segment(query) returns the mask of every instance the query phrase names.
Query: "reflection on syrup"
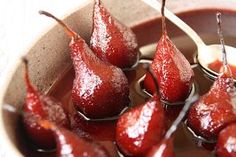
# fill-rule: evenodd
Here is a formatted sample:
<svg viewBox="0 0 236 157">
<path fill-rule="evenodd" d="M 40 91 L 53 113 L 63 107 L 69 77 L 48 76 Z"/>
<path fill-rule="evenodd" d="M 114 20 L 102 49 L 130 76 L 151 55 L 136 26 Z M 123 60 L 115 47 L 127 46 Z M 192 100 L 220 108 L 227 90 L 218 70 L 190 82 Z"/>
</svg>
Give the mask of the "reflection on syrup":
<svg viewBox="0 0 236 157">
<path fill-rule="evenodd" d="M 219 73 L 221 68 L 223 64 L 221 63 L 223 62 L 218 60 L 208 65 L 209 68 L 214 71 L 218 73 Z M 233 75 L 233 78 L 236 79 L 236 66 L 232 65 L 229 64 L 230 67 Z"/>
<path fill-rule="evenodd" d="M 86 138 L 95 140 L 100 141 L 115 141 L 115 137 L 116 121 L 118 120 L 112 120 L 96 121 L 86 120 L 80 113 L 76 112 L 72 115 L 70 112 L 71 116 L 71 128 L 73 132 L 77 133 L 80 137 L 84 137 Z"/>
</svg>

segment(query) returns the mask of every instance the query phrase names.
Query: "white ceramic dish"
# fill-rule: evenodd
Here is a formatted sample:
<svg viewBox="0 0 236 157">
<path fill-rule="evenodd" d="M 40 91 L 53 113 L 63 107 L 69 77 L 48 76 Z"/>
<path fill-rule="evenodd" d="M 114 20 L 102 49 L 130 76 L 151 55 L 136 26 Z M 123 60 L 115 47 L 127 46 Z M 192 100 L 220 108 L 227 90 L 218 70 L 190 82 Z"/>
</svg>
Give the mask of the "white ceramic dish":
<svg viewBox="0 0 236 157">
<path fill-rule="evenodd" d="M 65 71 L 66 67 L 71 65 L 69 54 L 67 53 L 69 40 L 61 28 L 61 27 L 56 24 L 50 28 L 30 46 L 25 52 L 30 62 L 30 76 L 32 81 L 41 91 L 46 92 L 56 79 Z M 128 0 L 130 1 L 122 0 L 117 1 L 115 0 L 103 0 L 104 5 L 106 6 L 115 17 L 127 25 L 132 27 L 156 18 L 161 15 L 149 7 L 139 0 Z M 19 57 L 14 66 L 11 67 L 11 71 L 7 75 L 6 81 L 0 92 L 0 103 L 1 107 L 5 103 L 13 105 L 17 108 L 20 108 L 23 102 L 25 93 L 24 83 L 22 77 L 22 66 Z M 19 150 L 20 143 L 18 142 L 16 126 L 18 117 L 1 109 L 0 112 L 0 127 L 1 143 L 0 148 L 2 153 L 0 156 L 15 157 L 19 157 L 23 156 Z M 169 1 L 167 7 L 176 13 L 197 9 L 214 8 L 223 8 L 229 10 L 235 10 L 236 2 L 232 0 L 231 1 L 219 0 L 210 0 L 206 2 L 205 0 L 178 0 L 174 1 Z M 90 2 L 77 10 L 67 14 L 70 15 L 64 18 L 65 22 L 78 32 L 86 41 L 88 41 L 91 33 L 92 9 L 93 2 Z M 197 32 L 203 32 L 215 33 L 215 31 L 208 27 L 215 19 L 206 20 L 211 17 L 206 16 L 202 19 L 188 19 L 187 23 L 190 23 Z M 225 35 L 230 34 L 236 37 L 236 17 L 225 15 L 226 17 L 224 21 L 224 29 Z M 178 33 L 168 31 L 174 36 L 178 35 Z M 146 42 L 140 42 L 140 45 L 144 45 Z M 139 36 L 141 36 L 141 32 Z"/>
</svg>

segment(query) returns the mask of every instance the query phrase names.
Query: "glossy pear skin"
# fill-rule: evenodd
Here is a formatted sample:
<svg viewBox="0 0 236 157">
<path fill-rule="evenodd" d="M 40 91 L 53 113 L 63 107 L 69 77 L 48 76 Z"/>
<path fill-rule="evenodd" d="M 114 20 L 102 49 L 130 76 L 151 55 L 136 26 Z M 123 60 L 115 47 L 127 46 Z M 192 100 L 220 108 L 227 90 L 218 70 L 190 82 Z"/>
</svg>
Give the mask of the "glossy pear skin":
<svg viewBox="0 0 236 157">
<path fill-rule="evenodd" d="M 199 135 L 209 140 L 213 140 L 216 139 L 220 131 L 227 125 L 232 122 L 236 121 L 236 116 L 235 112 L 236 106 L 236 102 L 234 97 L 235 93 L 235 89 L 234 87 L 232 78 L 226 73 L 222 73 L 216 80 L 208 93 L 202 96 L 199 101 L 194 104 L 190 109 L 188 116 L 187 121 L 188 126 L 198 135 Z"/>
<path fill-rule="evenodd" d="M 158 96 L 154 95 L 153 97 L 144 104 L 136 106 L 132 108 L 127 112 L 122 115 L 121 116 L 118 120 L 116 131 L 116 141 L 121 151 L 127 155 L 139 155 L 144 153 L 154 145 L 160 141 L 165 131 L 164 116 L 164 111 Z"/>
<path fill-rule="evenodd" d="M 91 46 L 91 48 L 98 57 L 104 61 L 110 62 L 112 64 L 121 68 L 128 68 L 135 64 L 137 62 L 138 56 L 138 50 L 137 48 L 138 46 L 136 37 L 132 30 L 118 21 L 118 20 L 111 16 L 109 12 L 101 5 L 100 0 L 96 0 L 95 2 L 93 16 L 93 29 L 91 38 L 90 42 Z"/>
<path fill-rule="evenodd" d="M 26 71 L 26 89 L 27 87 L 25 102 L 23 106 L 23 112 L 26 114 L 31 114 L 41 119 L 45 119 L 53 122 L 59 126 L 65 127 L 69 128 L 69 121 L 67 116 L 62 107 L 62 104 L 53 98 L 42 94 L 32 86 L 29 80 L 28 75 L 28 71 Z M 51 149 L 55 148 L 55 141 L 53 135 L 53 133 L 49 130 L 43 128 L 35 121 L 26 116 L 26 118 L 24 115 L 24 126 L 31 140 L 35 143 L 37 147 L 45 149 Z"/>
<path fill-rule="evenodd" d="M 156 51 L 153 61 L 150 66 L 156 75 L 157 79 L 158 77 L 158 82 L 160 93 L 162 99 L 169 102 L 173 102 L 184 101 L 188 96 L 191 89 L 192 79 L 192 78 L 194 74 L 191 68 L 190 64 L 184 56 L 175 46 L 172 42 L 167 35 L 167 33 L 163 33 L 162 37 L 161 38 L 157 44 Z M 147 73 L 144 82 L 144 86 L 147 91 L 151 93 L 155 93 L 155 87 L 151 77 L 149 73 Z"/>
<path fill-rule="evenodd" d="M 173 139 L 171 138 L 169 139 L 164 139 L 158 144 L 154 146 L 153 147 L 145 156 L 146 157 L 174 157 L 173 144 Z"/>
<path fill-rule="evenodd" d="M 128 82 L 126 77 L 122 70 L 114 66 L 109 63 L 104 62 L 97 57 L 91 50 L 82 38 L 78 37 L 79 38 L 72 38 L 70 45 L 71 53 L 71 58 L 73 62 L 75 73 L 75 78 L 73 83 L 72 94 L 72 99 L 76 107 L 77 108 L 88 117 L 93 118 L 103 118 L 113 116 L 119 114 L 129 103 L 129 91 Z"/>
<path fill-rule="evenodd" d="M 216 147 L 216 151 L 217 157 L 235 157 L 236 155 L 236 123 L 234 123 L 228 126 L 219 133 L 218 141 Z"/>
</svg>

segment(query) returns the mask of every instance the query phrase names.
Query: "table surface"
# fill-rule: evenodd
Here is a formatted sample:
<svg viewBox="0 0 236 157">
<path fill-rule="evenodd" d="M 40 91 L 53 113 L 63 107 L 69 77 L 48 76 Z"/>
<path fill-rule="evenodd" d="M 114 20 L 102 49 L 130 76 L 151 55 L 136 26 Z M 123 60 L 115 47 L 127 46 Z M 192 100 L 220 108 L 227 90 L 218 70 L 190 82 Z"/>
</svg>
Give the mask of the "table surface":
<svg viewBox="0 0 236 157">
<path fill-rule="evenodd" d="M 39 18 L 46 18 L 39 15 L 38 12 L 40 10 L 45 10 L 50 12 L 61 18 L 71 10 L 73 10 L 77 8 L 84 3 L 90 0 L 1 0 L 0 3 L 0 64 L 0 88 L 3 85 L 5 76 L 9 71 L 14 64 L 15 59 L 22 55 L 31 43 L 48 27 L 53 24 L 54 21 L 46 20 L 42 20 Z"/>
</svg>

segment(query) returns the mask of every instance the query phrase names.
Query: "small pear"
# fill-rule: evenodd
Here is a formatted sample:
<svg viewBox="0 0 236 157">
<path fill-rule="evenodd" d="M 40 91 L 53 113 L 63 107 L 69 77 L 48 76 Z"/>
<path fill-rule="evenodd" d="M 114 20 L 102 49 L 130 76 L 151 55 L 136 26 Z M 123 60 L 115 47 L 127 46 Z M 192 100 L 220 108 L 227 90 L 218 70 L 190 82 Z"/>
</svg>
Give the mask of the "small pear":
<svg viewBox="0 0 236 157">
<path fill-rule="evenodd" d="M 193 71 L 191 68 L 190 64 L 183 54 L 179 51 L 170 39 L 167 34 L 166 27 L 164 12 L 165 0 L 163 0 L 162 5 L 162 30 L 163 32 L 160 40 L 158 41 L 153 61 L 151 64 L 151 67 L 155 74 L 158 79 L 158 83 L 160 92 L 161 99 L 171 103 L 182 101 L 185 101 L 189 94 L 191 89 L 193 75 L 194 75 Z M 144 86 L 149 93 L 154 93 L 155 87 L 153 82 L 149 74 L 146 75 L 144 82 Z"/>
<path fill-rule="evenodd" d="M 118 146 L 123 153 L 127 155 L 142 155 L 155 144 L 161 141 L 163 134 L 164 136 L 165 129 L 165 125 L 164 120 L 165 122 L 164 110 L 161 103 L 159 98 L 156 93 L 155 93 L 153 97 L 143 104 L 138 105 L 132 108 L 128 111 L 119 117 L 117 124 L 116 133 L 116 141 Z"/>
<path fill-rule="evenodd" d="M 26 91 L 26 95 L 25 102 L 23 106 L 23 112 L 26 114 L 32 114 L 37 117 L 39 118 L 48 120 L 53 122 L 59 126 L 69 128 L 69 121 L 67 116 L 62 106 L 62 104 L 53 98 L 42 94 L 32 85 L 29 79 L 28 64 L 28 60 L 24 58 L 23 60 L 25 67 L 25 75 Z M 53 133 L 49 130 L 43 128 L 34 121 L 32 119 L 24 117 L 24 122 L 25 128 L 31 141 L 33 141 L 36 145 L 38 147 L 42 149 L 54 149 L 55 147 L 55 141 L 53 135 Z"/>
<path fill-rule="evenodd" d="M 93 13 L 93 27 L 92 34 L 90 42 L 90 47 L 99 58 L 104 61 L 110 62 L 110 63 L 123 69 L 125 68 L 129 68 L 131 67 L 137 62 L 139 53 L 138 52 L 138 46 L 136 37 L 132 30 L 128 27 L 124 25 L 116 19 L 110 15 L 110 13 L 105 9 L 100 0 L 95 0 L 94 8 Z"/>
</svg>

